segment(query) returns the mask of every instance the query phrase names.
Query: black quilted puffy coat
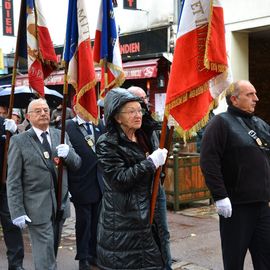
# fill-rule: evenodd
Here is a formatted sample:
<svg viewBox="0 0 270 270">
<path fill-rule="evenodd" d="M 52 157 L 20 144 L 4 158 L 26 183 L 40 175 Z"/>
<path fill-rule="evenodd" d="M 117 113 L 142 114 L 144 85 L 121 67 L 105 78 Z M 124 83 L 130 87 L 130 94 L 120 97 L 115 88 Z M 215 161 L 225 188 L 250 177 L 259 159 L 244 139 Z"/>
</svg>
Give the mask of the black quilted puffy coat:
<svg viewBox="0 0 270 270">
<path fill-rule="evenodd" d="M 136 143 L 130 141 L 113 119 L 113 117 L 119 108 L 129 101 L 140 101 L 134 96 L 125 90 L 119 88 L 111 90 L 107 95 L 104 103 L 106 125 L 108 132 L 101 136 L 98 141 L 96 147 L 96 151 L 104 176 L 104 191 L 98 227 L 97 246 L 98 266 L 102 269 L 110 270 L 114 269 L 151 270 L 156 270 L 163 269 L 163 263 L 159 247 L 153 234 L 149 221 L 151 193 L 151 189 L 155 167 L 152 161 L 146 159 L 145 153 L 142 150 Z"/>
</svg>

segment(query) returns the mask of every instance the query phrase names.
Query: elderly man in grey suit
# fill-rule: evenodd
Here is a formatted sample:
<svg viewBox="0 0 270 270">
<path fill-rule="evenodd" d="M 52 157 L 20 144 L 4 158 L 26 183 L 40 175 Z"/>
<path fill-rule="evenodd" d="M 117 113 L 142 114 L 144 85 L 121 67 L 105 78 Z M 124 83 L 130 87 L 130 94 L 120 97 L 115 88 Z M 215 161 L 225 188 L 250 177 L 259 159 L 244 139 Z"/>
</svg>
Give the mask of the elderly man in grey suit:
<svg viewBox="0 0 270 270">
<path fill-rule="evenodd" d="M 53 128 L 49 128 L 50 118 L 50 112 L 46 100 L 42 99 L 36 99 L 29 104 L 27 116 L 32 126 L 32 128 L 25 132 L 14 136 L 11 138 L 8 156 L 8 165 L 7 186 L 8 202 L 13 223 L 23 229 L 28 224 L 32 247 L 33 258 L 35 266 L 35 270 L 53 270 L 57 269 L 55 256 L 54 243 L 55 237 L 54 226 L 57 206 L 56 195 L 55 191 L 57 186 L 57 165 L 54 161 L 62 157 L 65 165 L 63 173 L 62 192 L 62 205 L 64 209 L 63 219 L 69 216 L 69 204 L 66 167 L 69 170 L 77 170 L 81 164 L 81 160 L 74 150 L 66 133 L 65 144 L 60 144 L 60 131 Z"/>
</svg>

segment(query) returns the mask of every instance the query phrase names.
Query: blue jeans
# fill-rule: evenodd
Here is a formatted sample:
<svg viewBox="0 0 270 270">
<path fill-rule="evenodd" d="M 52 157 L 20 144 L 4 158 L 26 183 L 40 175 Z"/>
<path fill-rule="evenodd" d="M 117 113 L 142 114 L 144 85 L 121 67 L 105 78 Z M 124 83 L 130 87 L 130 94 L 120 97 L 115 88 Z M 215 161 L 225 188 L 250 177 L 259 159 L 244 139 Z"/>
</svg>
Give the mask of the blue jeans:
<svg viewBox="0 0 270 270">
<path fill-rule="evenodd" d="M 172 265 L 172 261 L 170 247 L 170 243 L 169 238 L 170 240 L 170 234 L 168 228 L 167 215 L 166 196 L 164 188 L 160 185 L 157 197 L 157 202 L 155 210 L 155 216 L 156 218 L 160 241 L 161 247 L 161 251 L 163 259 L 165 263 L 165 269 L 168 270 L 172 270 L 171 265 Z"/>
</svg>

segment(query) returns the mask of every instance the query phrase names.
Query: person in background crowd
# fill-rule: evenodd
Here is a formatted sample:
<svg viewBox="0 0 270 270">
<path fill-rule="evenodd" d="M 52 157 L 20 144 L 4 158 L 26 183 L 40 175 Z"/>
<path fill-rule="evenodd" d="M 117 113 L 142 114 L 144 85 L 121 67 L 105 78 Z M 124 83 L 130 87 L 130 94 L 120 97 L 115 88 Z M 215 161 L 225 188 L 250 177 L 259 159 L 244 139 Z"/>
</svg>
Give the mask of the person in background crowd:
<svg viewBox="0 0 270 270">
<path fill-rule="evenodd" d="M 74 204 L 76 215 L 76 225 L 75 225 L 77 253 L 75 259 L 79 261 L 79 270 L 89 270 L 91 265 L 96 265 L 96 260 L 97 256 L 96 251 L 97 224 L 98 220 L 99 205 L 102 197 L 103 187 L 103 182 L 102 175 L 97 165 L 97 157 L 95 151 L 95 144 L 100 135 L 103 133 L 104 128 L 101 122 L 96 127 L 92 122 L 88 122 L 82 114 L 81 114 L 74 108 L 76 115 L 74 118 L 66 121 L 66 130 L 77 154 L 82 158 L 82 167 L 76 172 L 69 171 L 68 176 L 69 190 L 71 194 L 71 200 Z"/>
<path fill-rule="evenodd" d="M 125 88 L 116 88 L 109 91 L 105 98 L 104 104 L 105 120 L 107 132 L 100 137 L 96 145 L 96 151 L 100 165 L 103 171 L 104 183 L 104 191 L 98 227 L 97 248 L 98 264 L 99 268 L 108 270 L 113 269 L 131 269 L 135 270 L 140 269 L 149 270 L 151 269 L 160 270 L 164 268 L 164 264 L 160 250 L 158 235 L 152 228 L 150 221 L 150 210 L 151 190 L 155 171 L 158 167 L 163 165 L 166 159 L 167 153 L 167 149 L 157 149 L 157 143 L 152 135 L 151 126 L 144 125 L 142 118 L 144 111 L 141 106 L 141 99 L 128 92 Z"/>
<path fill-rule="evenodd" d="M 57 269 L 55 255 L 55 242 L 56 238 L 55 231 L 56 218 L 62 221 L 70 215 L 67 176 L 66 166 L 68 170 L 78 170 L 81 164 L 81 159 L 75 152 L 66 134 L 65 140 L 66 144 L 60 144 L 60 131 L 53 128 L 49 128 L 50 116 L 50 112 L 46 100 L 39 98 L 29 103 L 27 116 L 33 128 L 11 137 L 8 158 L 7 188 L 8 202 L 12 220 L 15 225 L 22 229 L 28 225 L 32 247 L 35 270 L 53 270 Z M 62 217 L 56 217 L 57 203 L 56 195 L 57 183 L 57 158 L 62 157 L 64 161 L 64 166 L 62 184 L 62 197 L 61 208 L 64 211 Z"/>
<path fill-rule="evenodd" d="M 62 104 L 61 104 L 57 106 L 57 108 L 52 111 L 50 125 L 54 126 L 55 127 L 60 129 L 61 127 L 62 108 Z M 66 110 L 66 120 L 68 119 L 72 119 L 74 117 L 74 113 L 73 113 L 72 109 L 71 109 L 67 107 Z"/>
<path fill-rule="evenodd" d="M 255 87 L 248 81 L 241 80 L 232 84 L 226 95 L 226 99 L 228 106 L 227 112 L 214 116 L 207 126 L 202 139 L 201 146 L 201 157 L 200 159 L 202 171 L 204 175 L 206 183 L 212 194 L 219 215 L 220 229 L 224 269 L 227 270 L 242 270 L 247 250 L 249 250 L 252 258 L 253 265 L 255 270 L 266 270 L 270 269 L 270 159 L 270 126 L 258 117 L 254 116 L 255 107 L 258 100 Z"/>
<path fill-rule="evenodd" d="M 157 204 L 156 213 L 160 219 L 160 222 L 156 223 L 159 225 L 159 233 L 162 244 L 161 245 L 161 249 L 163 257 L 165 264 L 166 270 L 172 270 L 172 262 L 169 238 L 170 240 L 170 235 L 168 227 L 167 217 L 167 213 L 166 196 L 165 191 L 162 185 L 160 185 L 157 200 Z M 147 96 L 145 92 L 142 88 L 135 86 L 130 86 L 127 90 L 134 95 L 139 97 L 144 102 L 140 104 L 146 112 L 143 116 L 143 122 L 147 122 L 152 125 L 152 129 L 153 131 L 152 136 L 157 136 L 156 140 L 159 140 L 160 124 L 153 119 L 148 109 L 148 101 Z"/>
<path fill-rule="evenodd" d="M 12 118 L 15 122 L 17 126 L 21 123 L 22 117 L 20 109 L 15 109 L 15 107 L 12 111 Z"/>
<path fill-rule="evenodd" d="M 18 132 L 20 133 L 25 131 L 31 128 L 31 125 L 29 121 L 26 116 L 27 112 L 27 108 L 22 110 L 23 112 L 23 116 L 24 120 L 19 124 L 18 125 Z"/>
<path fill-rule="evenodd" d="M 147 108 L 149 103 L 148 98 L 146 92 L 140 87 L 136 86 L 130 86 L 127 90 L 134 95 L 140 97 L 142 102 L 146 105 Z"/>
<path fill-rule="evenodd" d="M 0 105 L 0 117 L 5 118 L 7 117 L 8 113 L 8 107 L 4 106 L 5 105 Z"/>
<path fill-rule="evenodd" d="M 2 169 L 4 155 L 5 143 L 5 134 L 7 130 L 12 134 L 16 132 L 17 128 L 14 120 L 10 119 L 5 119 L 0 116 L 0 219 L 3 231 L 4 240 L 7 250 L 8 270 L 23 270 L 24 248 L 22 233 L 20 229 L 12 223 L 8 206 L 7 198 L 6 187 L 2 180 L 2 173 L 3 167 Z M 2 115 L 7 115 L 7 109 L 2 111 L 3 107 L 1 107 L 0 110 L 2 113 Z"/>
</svg>

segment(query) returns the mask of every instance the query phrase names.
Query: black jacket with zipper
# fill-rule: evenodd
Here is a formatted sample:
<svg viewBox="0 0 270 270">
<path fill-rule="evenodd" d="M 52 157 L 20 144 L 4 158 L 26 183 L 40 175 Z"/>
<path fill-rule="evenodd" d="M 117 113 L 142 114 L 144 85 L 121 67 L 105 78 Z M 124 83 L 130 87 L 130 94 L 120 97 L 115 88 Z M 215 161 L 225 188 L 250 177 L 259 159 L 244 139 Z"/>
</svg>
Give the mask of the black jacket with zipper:
<svg viewBox="0 0 270 270">
<path fill-rule="evenodd" d="M 270 161 L 269 156 L 270 126 L 261 119 L 234 107 L 230 106 L 227 112 L 215 116 L 209 123 L 203 136 L 201 147 L 201 157 L 200 159 L 202 171 L 204 175 L 206 183 L 215 201 L 229 197 L 232 203 L 237 204 L 257 202 L 265 202 L 270 201 Z M 261 148 L 252 137 L 247 133 L 250 129 L 254 130 L 263 143 Z M 241 124 L 238 118 L 241 118 L 245 124 Z"/>
<path fill-rule="evenodd" d="M 163 269 L 163 263 L 160 249 L 153 232 L 150 223 L 150 209 L 151 191 L 154 173 L 156 169 L 152 161 L 146 158 L 146 153 L 138 144 L 129 140 L 121 129 L 114 121 L 113 117 L 116 111 L 126 102 L 139 100 L 126 91 L 119 95 L 117 91 L 111 90 L 107 95 L 105 101 L 105 105 L 106 111 L 105 116 L 106 126 L 109 131 L 100 136 L 96 146 L 96 151 L 100 165 L 103 171 L 104 181 L 104 191 L 98 227 L 97 243 L 98 265 L 101 269 L 108 270 L 119 269 L 123 270 L 127 269 L 138 270 L 159 270 Z M 157 147 L 154 135 L 152 122 L 143 121 L 148 124 L 135 132 L 143 132 L 149 139 L 151 146 L 151 152 Z"/>
</svg>

